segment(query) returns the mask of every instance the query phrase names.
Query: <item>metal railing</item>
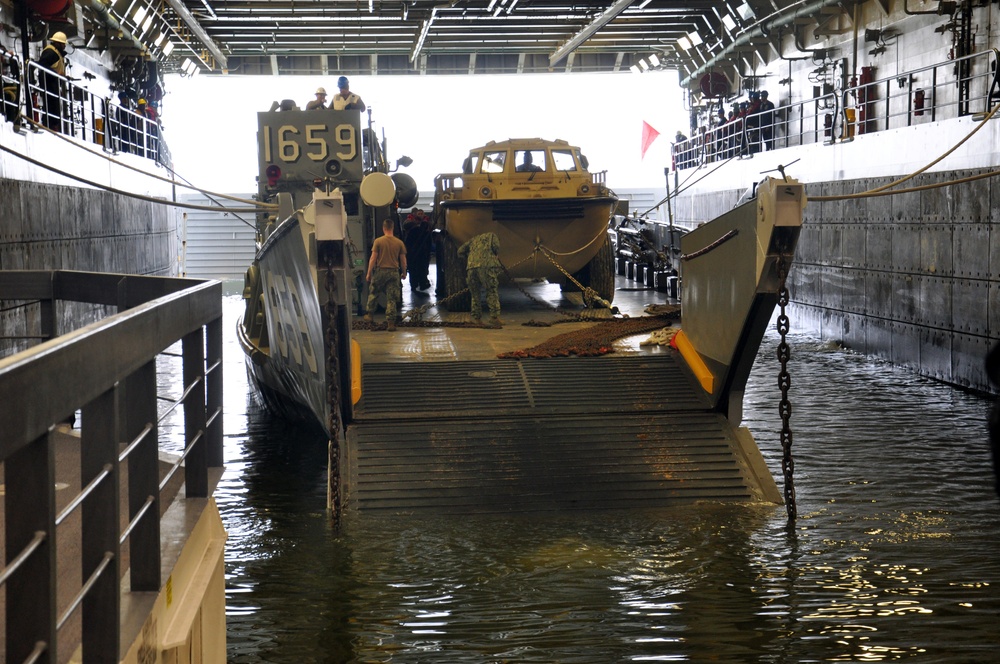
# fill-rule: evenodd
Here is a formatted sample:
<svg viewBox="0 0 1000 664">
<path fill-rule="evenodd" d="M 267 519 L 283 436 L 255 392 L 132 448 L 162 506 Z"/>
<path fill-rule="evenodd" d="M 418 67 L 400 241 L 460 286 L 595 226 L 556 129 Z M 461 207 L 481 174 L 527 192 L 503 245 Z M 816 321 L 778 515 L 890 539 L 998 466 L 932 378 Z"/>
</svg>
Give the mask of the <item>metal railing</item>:
<svg viewBox="0 0 1000 664">
<path fill-rule="evenodd" d="M 106 97 L 94 94 L 75 80 L 57 74 L 31 61 L 24 68 L 14 54 L 3 52 L 0 57 L 3 75 L 3 116 L 6 120 L 27 127 L 32 124 L 21 119 L 21 115 L 51 130 L 102 146 L 106 152 L 135 154 L 167 166 L 172 164 L 168 147 L 163 139 L 159 122 L 121 106 Z"/>
<path fill-rule="evenodd" d="M 223 465 L 221 283 L 212 281 L 61 271 L 0 271 L 0 301 L 38 301 L 37 320 L 30 322 L 49 340 L 0 361 L 0 451 L 6 486 L 3 518 L 6 542 L 5 565 L 0 573 L 6 612 L 6 662 L 54 663 L 65 658 L 58 651 L 60 631 L 72 617 L 81 621 L 83 662 L 118 661 L 121 630 L 121 560 L 127 549 L 131 592 L 161 590 L 161 494 L 178 470 L 183 468 L 184 500 L 206 499 L 213 488 L 209 470 Z M 157 357 L 180 340 L 184 387 L 180 399 L 159 416 L 157 402 Z M 63 301 L 117 307 L 118 314 L 55 338 L 57 302 Z M 183 452 L 161 480 L 159 425 L 179 404 L 184 410 Z M 58 454 L 67 444 L 79 446 L 79 492 L 57 513 L 56 484 Z M 56 556 L 56 542 L 70 520 L 79 528 L 79 557 Z M 78 443 L 57 432 L 56 426 L 78 411 L 82 413 Z M 82 570 L 82 584 L 56 588 L 74 570 Z M 127 505 L 127 527 L 121 529 L 121 504 Z"/>
<path fill-rule="evenodd" d="M 827 93 L 815 98 L 780 107 L 775 110 L 738 117 L 708 130 L 702 135 L 674 144 L 672 150 L 674 169 L 684 169 L 736 157 L 747 158 L 766 150 L 819 143 L 830 144 L 852 140 L 859 135 L 986 112 L 1000 99 L 1000 75 L 997 64 L 1000 54 L 996 48 Z"/>
</svg>

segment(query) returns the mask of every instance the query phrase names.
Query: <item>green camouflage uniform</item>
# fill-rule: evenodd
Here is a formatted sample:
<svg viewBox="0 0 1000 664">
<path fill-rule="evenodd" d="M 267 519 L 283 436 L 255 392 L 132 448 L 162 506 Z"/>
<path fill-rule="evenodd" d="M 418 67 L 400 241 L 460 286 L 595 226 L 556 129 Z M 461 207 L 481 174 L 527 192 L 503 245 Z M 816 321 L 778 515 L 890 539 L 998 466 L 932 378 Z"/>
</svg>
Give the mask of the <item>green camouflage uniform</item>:
<svg viewBox="0 0 1000 664">
<path fill-rule="evenodd" d="M 406 251 L 404 243 L 394 236 L 387 236 L 383 235 L 375 240 L 372 247 L 373 261 L 377 254 L 382 259 L 378 261 L 383 267 L 376 265 L 373 269 L 366 309 L 369 316 L 375 313 L 380 293 L 386 295 L 386 321 L 391 324 L 395 323 L 397 304 L 402 299 L 401 280 L 401 264 L 399 260 L 399 256 L 406 257 Z"/>
<path fill-rule="evenodd" d="M 467 281 L 471 296 L 471 307 L 472 317 L 478 320 L 482 317 L 481 290 L 485 288 L 487 304 L 490 312 L 491 319 L 499 321 L 500 307 L 498 289 L 498 283 L 501 266 L 498 256 L 499 250 L 499 239 L 494 232 L 477 235 L 458 249 L 459 256 L 467 259 Z"/>
</svg>

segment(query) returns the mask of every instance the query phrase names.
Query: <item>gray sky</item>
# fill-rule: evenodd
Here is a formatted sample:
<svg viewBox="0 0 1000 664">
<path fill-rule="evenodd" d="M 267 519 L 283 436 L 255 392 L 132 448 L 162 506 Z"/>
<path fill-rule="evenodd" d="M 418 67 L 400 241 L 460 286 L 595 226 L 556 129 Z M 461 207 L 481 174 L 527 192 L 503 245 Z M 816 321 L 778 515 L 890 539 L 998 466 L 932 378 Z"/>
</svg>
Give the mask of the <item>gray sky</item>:
<svg viewBox="0 0 1000 664">
<path fill-rule="evenodd" d="M 664 188 L 664 167 L 669 164 L 669 144 L 678 128 L 686 131 L 688 121 L 675 71 L 649 73 L 419 76 L 352 76 L 351 87 L 373 111 L 373 122 L 385 131 L 391 161 L 404 154 L 415 160 L 412 166 L 403 170 L 413 176 L 421 192 L 433 190 L 433 178 L 440 172 L 457 172 L 468 150 L 494 140 L 521 137 L 563 139 L 582 148 L 594 171 L 607 170 L 611 188 Z M 169 77 L 161 117 L 177 173 L 199 186 L 213 191 L 249 193 L 256 190 L 256 112 L 267 110 L 273 101 L 290 97 L 303 107 L 320 85 L 332 95 L 336 90 L 336 74 L 325 77 L 198 76 L 191 78 Z M 643 159 L 639 159 L 643 120 L 661 133 Z"/>
</svg>

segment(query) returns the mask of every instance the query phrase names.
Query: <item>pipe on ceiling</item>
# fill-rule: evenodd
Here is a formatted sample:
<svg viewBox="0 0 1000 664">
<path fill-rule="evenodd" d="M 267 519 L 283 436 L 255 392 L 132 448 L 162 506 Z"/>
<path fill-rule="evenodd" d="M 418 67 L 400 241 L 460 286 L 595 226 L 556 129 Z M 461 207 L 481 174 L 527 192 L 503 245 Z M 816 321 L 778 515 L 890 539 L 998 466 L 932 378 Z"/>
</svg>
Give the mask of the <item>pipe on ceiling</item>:
<svg viewBox="0 0 1000 664">
<path fill-rule="evenodd" d="M 749 30 L 740 35 L 730 44 L 717 54 L 698 67 L 694 71 L 681 81 L 680 86 L 686 87 L 693 83 L 699 77 L 717 65 L 729 60 L 732 53 L 739 47 L 749 44 L 754 32 Z M 793 12 L 776 17 L 773 22 L 768 25 L 769 30 L 783 27 L 792 23 L 796 19 L 804 16 L 811 15 L 825 8 L 841 4 L 841 0 L 815 0 L 810 3 L 799 7 Z"/>
<path fill-rule="evenodd" d="M 110 13 L 109 7 L 100 0 L 90 0 L 90 7 L 95 13 L 99 21 L 109 29 L 121 33 L 123 37 L 129 41 L 142 53 L 148 53 L 148 47 L 141 42 Z"/>
<path fill-rule="evenodd" d="M 218 46 L 187 8 L 180 0 L 166 0 L 172 9 L 176 12 L 199 40 L 203 43 L 206 48 L 212 55 L 223 70 L 228 69 L 228 64 L 227 59 Z"/>
</svg>

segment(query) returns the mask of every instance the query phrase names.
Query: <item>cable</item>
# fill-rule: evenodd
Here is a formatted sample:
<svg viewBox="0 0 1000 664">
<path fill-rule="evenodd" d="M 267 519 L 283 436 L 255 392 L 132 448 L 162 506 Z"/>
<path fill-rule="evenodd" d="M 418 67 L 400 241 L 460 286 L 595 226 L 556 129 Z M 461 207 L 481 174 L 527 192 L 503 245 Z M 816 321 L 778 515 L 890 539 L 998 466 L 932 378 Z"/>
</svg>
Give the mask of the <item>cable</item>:
<svg viewBox="0 0 1000 664">
<path fill-rule="evenodd" d="M 919 186 L 910 188 L 887 191 L 888 189 L 911 179 L 923 173 L 948 156 L 980 130 L 1000 108 L 998 103 L 979 123 L 976 127 L 957 143 L 937 158 L 920 169 L 891 183 L 861 193 L 843 195 L 808 197 L 809 201 L 831 201 L 855 199 L 921 191 L 974 181 L 1000 174 L 1000 171 L 991 171 L 986 173 L 950 181 Z"/>
<path fill-rule="evenodd" d="M 262 204 L 257 201 L 205 190 L 190 184 L 186 179 L 182 178 L 186 184 L 177 183 L 176 181 L 116 160 L 101 152 L 96 151 L 71 139 L 59 132 L 54 131 L 31 118 L 23 115 L 21 117 L 37 128 L 45 131 L 76 147 L 115 164 L 142 174 L 171 184 L 175 184 L 204 194 L 209 197 L 216 197 L 256 206 L 267 207 L 271 204 Z M 164 165 L 166 169 L 176 176 L 176 172 Z"/>
<path fill-rule="evenodd" d="M 35 165 L 66 177 L 108 192 L 154 203 L 189 209 L 212 211 L 219 211 L 220 207 L 190 204 L 177 202 L 134 193 L 103 185 L 69 173 L 22 154 L 0 143 L 0 149 Z M 256 213 L 259 208 L 220 208 L 227 211 L 247 213 Z M 261 204 L 258 206 L 276 210 L 277 205 L 269 204 Z"/>
</svg>

